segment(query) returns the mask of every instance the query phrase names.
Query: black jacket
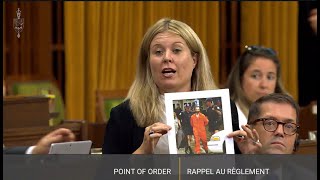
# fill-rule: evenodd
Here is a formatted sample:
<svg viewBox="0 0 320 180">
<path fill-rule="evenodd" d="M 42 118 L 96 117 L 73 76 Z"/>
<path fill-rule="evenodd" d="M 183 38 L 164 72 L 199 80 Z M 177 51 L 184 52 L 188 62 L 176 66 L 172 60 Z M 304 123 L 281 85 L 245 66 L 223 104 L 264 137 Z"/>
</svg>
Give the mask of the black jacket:
<svg viewBox="0 0 320 180">
<path fill-rule="evenodd" d="M 108 122 L 106 127 L 103 146 L 102 150 L 103 154 L 131 154 L 137 149 L 138 149 L 143 141 L 145 127 L 138 127 L 134 118 L 131 110 L 129 104 L 129 100 L 128 100 L 111 109 L 109 122 Z M 239 126 L 237 109 L 234 102 L 230 101 L 231 106 L 232 120 L 233 130 L 239 130 Z M 239 151 L 235 143 L 235 153 L 239 153 Z"/>
</svg>

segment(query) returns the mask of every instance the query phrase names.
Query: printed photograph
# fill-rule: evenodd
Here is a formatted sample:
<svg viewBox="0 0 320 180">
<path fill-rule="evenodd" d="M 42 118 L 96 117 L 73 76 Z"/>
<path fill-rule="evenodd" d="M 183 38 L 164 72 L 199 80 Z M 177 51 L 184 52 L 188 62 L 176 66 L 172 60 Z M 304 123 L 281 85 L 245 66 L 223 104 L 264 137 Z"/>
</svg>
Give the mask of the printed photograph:
<svg viewBox="0 0 320 180">
<path fill-rule="evenodd" d="M 167 124 L 175 128 L 171 131 L 168 133 L 169 142 L 169 149 L 171 154 L 234 154 L 233 144 L 233 140 L 225 137 L 228 133 L 232 132 L 232 124 L 230 107 L 229 90 L 227 89 L 220 89 L 222 90 L 199 91 L 194 92 L 172 93 L 166 93 L 165 96 L 166 114 L 167 118 Z"/>
</svg>

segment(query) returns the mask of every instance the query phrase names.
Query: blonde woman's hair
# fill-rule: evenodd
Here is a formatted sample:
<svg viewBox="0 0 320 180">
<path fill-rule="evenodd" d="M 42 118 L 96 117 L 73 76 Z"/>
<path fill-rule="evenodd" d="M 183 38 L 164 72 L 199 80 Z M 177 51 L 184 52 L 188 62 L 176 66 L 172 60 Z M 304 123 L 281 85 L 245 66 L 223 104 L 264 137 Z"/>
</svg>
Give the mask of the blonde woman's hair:
<svg viewBox="0 0 320 180">
<path fill-rule="evenodd" d="M 130 107 L 137 124 L 141 127 L 146 127 L 165 118 L 165 114 L 164 103 L 161 99 L 161 95 L 152 77 L 149 60 L 150 56 L 150 45 L 152 40 L 158 33 L 169 32 L 179 35 L 185 40 L 192 54 L 197 56 L 198 60 L 197 64 L 192 73 L 191 82 L 191 89 L 192 91 L 217 89 L 217 87 L 214 82 L 211 72 L 210 66 L 206 51 L 201 41 L 195 32 L 186 24 L 177 20 L 166 18 L 161 19 L 148 29 L 142 40 L 137 65 L 137 70 L 135 80 L 131 86 L 126 99 L 130 99 Z"/>
</svg>

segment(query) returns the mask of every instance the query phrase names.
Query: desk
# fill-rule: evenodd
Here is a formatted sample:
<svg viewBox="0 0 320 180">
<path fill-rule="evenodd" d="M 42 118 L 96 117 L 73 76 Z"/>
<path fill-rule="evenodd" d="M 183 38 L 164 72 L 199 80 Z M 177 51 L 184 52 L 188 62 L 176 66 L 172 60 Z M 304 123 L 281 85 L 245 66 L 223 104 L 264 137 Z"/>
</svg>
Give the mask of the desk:
<svg viewBox="0 0 320 180">
<path fill-rule="evenodd" d="M 317 141 L 311 140 L 301 140 L 300 143 L 298 150 L 296 153 L 297 154 L 317 154 Z"/>
<path fill-rule="evenodd" d="M 102 148 L 92 148 L 90 154 L 102 154 Z"/>
<path fill-rule="evenodd" d="M 3 130 L 3 142 L 6 147 L 23 146 L 29 146 L 34 145 L 45 135 L 51 132 L 56 129 L 61 128 L 66 128 L 71 130 L 75 135 L 76 141 L 86 140 L 84 136 L 84 122 L 82 121 L 74 121 L 70 122 L 66 121 L 60 125 L 49 127 L 50 126 L 36 127 L 12 128 Z"/>
<path fill-rule="evenodd" d="M 93 144 L 92 145 L 93 148 L 102 148 L 104 140 L 105 131 L 106 125 L 106 123 L 88 123 L 88 139 L 92 140 Z"/>
<path fill-rule="evenodd" d="M 50 117 L 49 110 L 49 98 L 41 96 L 5 96 L 3 103 L 3 129 L 14 128 L 39 127 L 42 126 L 49 126 L 49 121 Z"/>
</svg>

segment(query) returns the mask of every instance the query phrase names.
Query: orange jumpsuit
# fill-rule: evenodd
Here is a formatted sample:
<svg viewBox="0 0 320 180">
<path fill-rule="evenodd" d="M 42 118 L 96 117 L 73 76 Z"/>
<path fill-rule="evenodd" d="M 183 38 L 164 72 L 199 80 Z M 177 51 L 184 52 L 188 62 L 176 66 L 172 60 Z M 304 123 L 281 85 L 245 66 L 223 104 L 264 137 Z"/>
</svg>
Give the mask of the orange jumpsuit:
<svg viewBox="0 0 320 180">
<path fill-rule="evenodd" d="M 200 113 L 199 114 L 198 118 L 196 114 L 193 114 L 190 119 L 190 123 L 193 128 L 193 132 L 195 140 L 195 153 L 200 154 L 200 140 L 201 140 L 203 147 L 207 153 L 208 150 L 206 133 L 206 129 L 205 126 L 208 125 L 209 120 L 207 118 L 204 114 Z"/>
</svg>

